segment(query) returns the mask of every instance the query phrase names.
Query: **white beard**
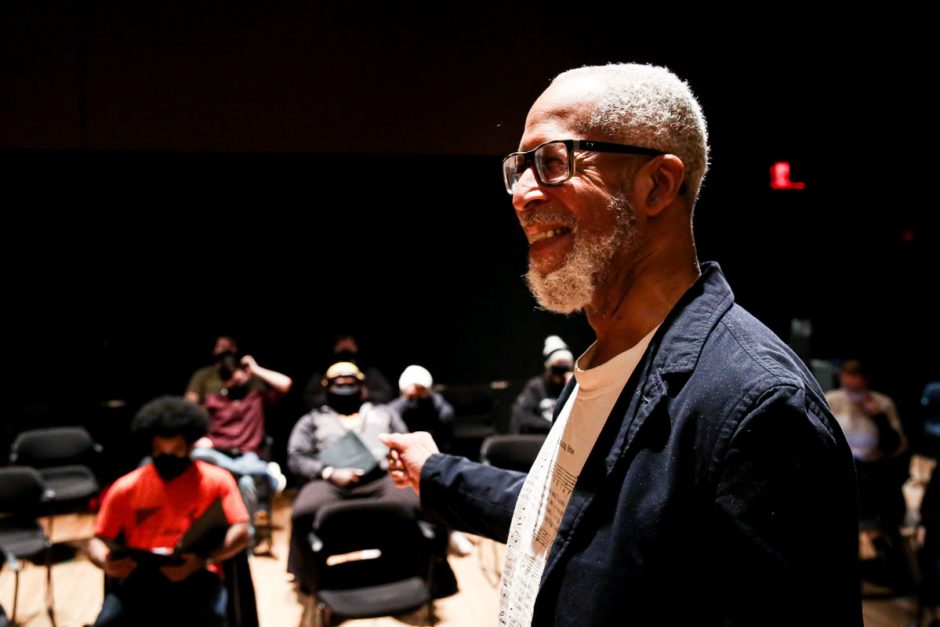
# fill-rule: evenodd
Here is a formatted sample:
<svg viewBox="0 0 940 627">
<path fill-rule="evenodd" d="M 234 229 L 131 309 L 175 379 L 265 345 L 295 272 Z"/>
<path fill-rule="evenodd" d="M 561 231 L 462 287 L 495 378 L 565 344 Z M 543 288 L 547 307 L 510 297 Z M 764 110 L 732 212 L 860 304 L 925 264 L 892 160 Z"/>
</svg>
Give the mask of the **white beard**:
<svg viewBox="0 0 940 627">
<path fill-rule="evenodd" d="M 543 276 L 531 265 L 525 277 L 528 287 L 541 307 L 552 312 L 567 314 L 582 310 L 591 303 L 597 285 L 603 283 L 605 275 L 615 256 L 622 251 L 633 251 L 637 237 L 635 213 L 626 195 L 621 193 L 612 197 L 607 208 L 616 213 L 615 227 L 609 234 L 598 236 L 585 236 L 578 230 L 573 231 L 574 245 L 559 269 Z"/>
</svg>

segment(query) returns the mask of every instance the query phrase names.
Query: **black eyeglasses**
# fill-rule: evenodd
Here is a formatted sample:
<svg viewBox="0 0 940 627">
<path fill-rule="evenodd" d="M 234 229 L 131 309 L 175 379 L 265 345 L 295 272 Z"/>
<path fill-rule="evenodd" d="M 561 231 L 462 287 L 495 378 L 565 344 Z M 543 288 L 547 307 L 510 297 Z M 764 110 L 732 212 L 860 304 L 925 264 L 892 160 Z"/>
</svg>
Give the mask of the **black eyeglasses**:
<svg viewBox="0 0 940 627">
<path fill-rule="evenodd" d="M 505 187 L 508 194 L 513 194 L 516 185 L 523 174 L 529 167 L 533 166 L 536 178 L 540 184 L 548 186 L 560 185 L 572 177 L 575 170 L 575 160 L 572 152 L 576 150 L 654 156 L 666 154 L 662 151 L 655 149 L 622 144 L 584 140 L 553 140 L 541 144 L 528 151 L 510 153 L 502 162 Z"/>
</svg>

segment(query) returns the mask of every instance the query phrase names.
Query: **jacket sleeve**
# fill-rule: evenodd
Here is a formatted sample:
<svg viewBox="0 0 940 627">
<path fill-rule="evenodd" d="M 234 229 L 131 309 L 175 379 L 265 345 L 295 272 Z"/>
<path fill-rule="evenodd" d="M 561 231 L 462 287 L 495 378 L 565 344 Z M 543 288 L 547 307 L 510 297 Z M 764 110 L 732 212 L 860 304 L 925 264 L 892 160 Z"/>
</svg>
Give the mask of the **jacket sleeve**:
<svg viewBox="0 0 940 627">
<path fill-rule="evenodd" d="M 294 475 L 306 481 L 320 478 L 321 473 L 324 466 L 318 455 L 319 449 L 316 439 L 316 425 L 312 414 L 307 414 L 299 420 L 292 430 L 288 443 L 288 467 Z"/>
<path fill-rule="evenodd" d="M 811 399 L 797 386 L 780 385 L 759 395 L 735 425 L 724 425 L 728 444 L 718 462 L 715 500 L 714 559 L 723 602 L 731 625 L 862 625 L 857 566 L 857 520 L 854 467 L 839 427 L 824 406 Z"/>
<path fill-rule="evenodd" d="M 421 476 L 421 507 L 449 527 L 487 537 L 502 542 L 506 541 L 516 502 L 526 477 L 525 473 L 496 468 L 451 455 L 435 454 L 426 461 Z"/>
</svg>

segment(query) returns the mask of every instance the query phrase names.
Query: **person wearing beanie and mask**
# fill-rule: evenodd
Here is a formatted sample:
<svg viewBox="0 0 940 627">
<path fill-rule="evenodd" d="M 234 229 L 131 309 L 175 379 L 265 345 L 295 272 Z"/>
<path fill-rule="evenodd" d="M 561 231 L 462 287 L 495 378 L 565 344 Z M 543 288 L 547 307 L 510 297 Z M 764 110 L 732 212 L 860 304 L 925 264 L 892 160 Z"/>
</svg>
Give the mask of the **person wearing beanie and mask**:
<svg viewBox="0 0 940 627">
<path fill-rule="evenodd" d="M 571 375 L 573 363 L 573 356 L 568 347 L 560 337 L 553 335 L 546 338 L 543 349 L 544 373 L 529 380 L 514 403 L 509 430 L 513 433 L 548 433 L 552 425 L 553 413 L 557 399 Z"/>
<path fill-rule="evenodd" d="M 316 591 L 316 574 L 313 569 L 315 560 L 307 540 L 318 510 L 327 503 L 348 499 L 366 498 L 399 501 L 418 513 L 419 501 L 413 493 L 395 489 L 387 474 L 386 448 L 376 437 L 382 433 L 404 433 L 408 431 L 400 416 L 387 406 L 364 402 L 364 376 L 354 363 L 338 362 L 330 366 L 321 382 L 327 403 L 301 417 L 293 429 L 288 442 L 288 468 L 304 484 L 294 502 L 288 569 L 306 591 Z M 351 459 L 346 466 L 339 464 L 329 465 L 321 456 L 326 455 L 331 459 L 348 451 L 350 437 L 369 451 L 367 457 L 373 468 L 366 470 L 356 466 L 357 462 Z"/>
<path fill-rule="evenodd" d="M 425 431 L 430 432 L 442 450 L 449 450 L 453 432 L 454 409 L 441 395 L 432 390 L 433 380 L 431 373 L 420 365 L 410 365 L 402 373 L 399 380 L 400 396 L 388 404 L 402 419 L 410 432 Z"/>
<path fill-rule="evenodd" d="M 374 403 L 387 403 L 395 398 L 393 388 L 386 378 L 377 368 L 362 364 L 361 359 L 361 352 L 358 342 L 352 335 L 340 334 L 335 337 L 333 345 L 330 363 L 347 362 L 356 364 L 363 376 L 363 385 L 366 399 Z M 321 383 L 324 376 L 318 371 L 314 373 L 308 382 L 303 394 L 304 404 L 308 410 L 313 410 L 322 406 L 326 401 L 326 393 Z"/>
<path fill-rule="evenodd" d="M 132 430 L 148 447 L 152 461 L 118 479 L 105 494 L 95 525 L 95 537 L 90 540 L 87 549 L 90 560 L 116 582 L 105 598 L 95 626 L 134 625 L 226 625 L 226 592 L 216 562 L 230 558 L 247 548 L 249 542 L 248 515 L 233 477 L 226 470 L 189 458 L 194 442 L 207 433 L 209 420 L 205 410 L 183 398 L 161 397 L 145 405 L 133 419 Z M 158 566 L 139 563 L 130 557 L 114 558 L 105 540 L 116 541 L 131 547 L 147 550 L 171 550 L 190 527 L 218 499 L 229 524 L 223 543 L 206 557 L 190 553 L 182 555 L 183 564 Z"/>
</svg>

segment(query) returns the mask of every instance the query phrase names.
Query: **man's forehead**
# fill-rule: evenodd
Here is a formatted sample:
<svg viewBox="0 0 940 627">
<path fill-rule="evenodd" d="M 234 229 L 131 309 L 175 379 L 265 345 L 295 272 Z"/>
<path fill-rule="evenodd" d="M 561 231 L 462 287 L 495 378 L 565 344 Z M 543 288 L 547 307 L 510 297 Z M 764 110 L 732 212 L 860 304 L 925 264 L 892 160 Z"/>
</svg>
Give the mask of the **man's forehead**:
<svg viewBox="0 0 940 627">
<path fill-rule="evenodd" d="M 542 93 L 531 108 L 527 117 L 524 134 L 520 144 L 520 149 L 527 150 L 542 142 L 554 139 L 578 138 L 578 129 L 583 127 L 602 91 L 602 86 L 597 79 L 589 77 L 558 79 Z"/>
</svg>

